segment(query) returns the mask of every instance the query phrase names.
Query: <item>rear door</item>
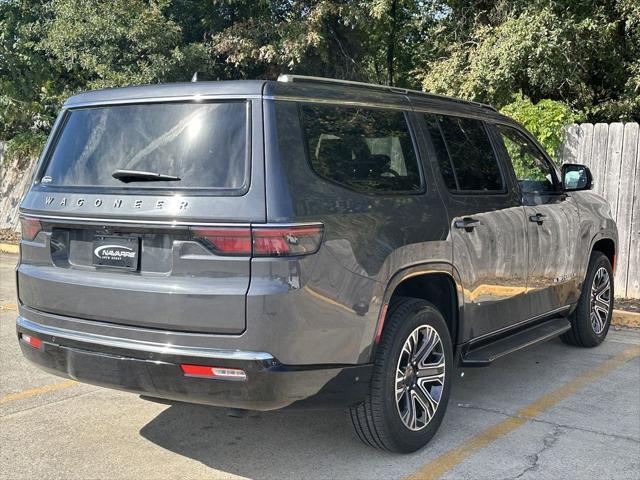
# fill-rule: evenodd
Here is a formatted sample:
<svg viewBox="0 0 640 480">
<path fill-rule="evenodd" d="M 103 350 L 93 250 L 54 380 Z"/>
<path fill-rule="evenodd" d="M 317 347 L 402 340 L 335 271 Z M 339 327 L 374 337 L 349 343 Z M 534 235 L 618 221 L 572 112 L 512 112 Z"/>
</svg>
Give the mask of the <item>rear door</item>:
<svg viewBox="0 0 640 480">
<path fill-rule="evenodd" d="M 580 279 L 579 274 L 581 266 L 576 263 L 577 259 L 576 252 L 580 221 L 576 201 L 562 191 L 556 170 L 548 157 L 525 132 L 510 126 L 497 125 L 496 129 L 503 148 L 503 153 L 512 164 L 520 189 L 525 210 L 528 240 L 528 294 L 531 304 L 532 316 L 541 316 L 564 307 L 576 299 L 579 294 Z"/>
<path fill-rule="evenodd" d="M 526 238 L 523 207 L 510 179 L 498 158 L 484 122 L 475 119 L 433 114 L 424 114 L 426 125 L 435 153 L 440 172 L 441 188 L 450 220 L 450 239 L 453 244 L 453 260 L 464 287 L 464 319 L 462 341 L 473 339 L 507 328 L 527 319 L 530 313 L 526 290 Z"/>
<path fill-rule="evenodd" d="M 209 333 L 238 334 L 245 330 L 245 303 L 250 280 L 251 236 L 250 223 L 265 223 L 261 100 L 231 99 L 87 106 L 64 110 L 32 188 L 21 206 L 25 222 L 34 225 L 35 237 L 22 240 L 22 258 L 18 269 L 19 297 L 25 307 L 76 318 L 158 329 Z"/>
</svg>

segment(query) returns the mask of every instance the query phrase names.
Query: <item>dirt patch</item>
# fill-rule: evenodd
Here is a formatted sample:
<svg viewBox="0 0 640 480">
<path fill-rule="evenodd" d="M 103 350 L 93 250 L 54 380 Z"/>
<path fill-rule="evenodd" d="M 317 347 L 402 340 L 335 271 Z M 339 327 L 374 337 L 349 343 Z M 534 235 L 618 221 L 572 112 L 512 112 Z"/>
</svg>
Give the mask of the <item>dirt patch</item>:
<svg viewBox="0 0 640 480">
<path fill-rule="evenodd" d="M 614 303 L 614 307 L 615 309 L 627 311 L 636 313 L 640 313 L 640 299 L 629 299 L 615 298 Z"/>
<path fill-rule="evenodd" d="M 11 229 L 0 229 L 0 243 L 17 244 L 20 239 L 20 233 L 15 231 Z"/>
</svg>

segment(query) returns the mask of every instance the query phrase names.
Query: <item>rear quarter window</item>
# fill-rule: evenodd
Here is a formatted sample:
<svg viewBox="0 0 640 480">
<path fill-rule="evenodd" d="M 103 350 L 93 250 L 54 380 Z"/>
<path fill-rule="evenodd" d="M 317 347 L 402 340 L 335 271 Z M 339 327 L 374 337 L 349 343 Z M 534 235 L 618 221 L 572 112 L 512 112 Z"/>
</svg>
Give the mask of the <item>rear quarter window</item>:
<svg viewBox="0 0 640 480">
<path fill-rule="evenodd" d="M 197 189 L 239 191 L 247 186 L 249 158 L 249 104 L 245 101 L 232 102 L 143 104 L 70 109 L 66 114 L 62 128 L 40 180 L 41 185 L 56 187 L 87 187 L 151 189 Z M 157 173 L 180 178 L 172 181 L 140 181 L 129 179 L 125 183 L 112 175 L 117 170 L 131 170 Z"/>
<path fill-rule="evenodd" d="M 404 113 L 400 111 L 329 105 L 305 105 L 300 106 L 309 159 L 314 171 L 323 178 L 360 192 L 371 193 L 413 192 L 420 191 L 422 186 L 418 162 Z"/>
</svg>

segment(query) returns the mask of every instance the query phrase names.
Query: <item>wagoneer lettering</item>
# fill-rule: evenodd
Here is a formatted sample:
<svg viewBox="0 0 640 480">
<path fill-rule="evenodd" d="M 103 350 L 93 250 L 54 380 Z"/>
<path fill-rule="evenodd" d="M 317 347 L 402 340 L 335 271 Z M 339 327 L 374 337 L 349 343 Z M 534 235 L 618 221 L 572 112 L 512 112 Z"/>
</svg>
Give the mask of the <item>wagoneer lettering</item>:
<svg viewBox="0 0 640 480">
<path fill-rule="evenodd" d="M 507 353 L 559 336 L 568 344 L 594 348 L 605 339 L 611 320 L 617 231 L 604 200 L 591 192 L 591 173 L 583 165 L 566 165 L 560 170 L 525 128 L 486 105 L 390 87 L 307 77 L 283 76 L 277 81 L 201 82 L 134 87 L 83 93 L 67 100 L 21 208 L 22 240 L 17 274 L 19 301 L 17 329 L 23 354 L 34 363 L 61 376 L 165 399 L 248 410 L 320 407 L 346 407 L 358 436 L 367 444 L 395 452 L 412 452 L 424 446 L 440 427 L 449 399 L 455 365 L 484 366 Z"/>
<path fill-rule="evenodd" d="M 159 199 L 153 202 L 154 208 L 158 210 L 169 209 L 176 212 L 181 212 L 187 210 L 189 203 L 188 201 L 178 198 L 172 198 L 167 200 L 163 199 Z M 145 199 L 131 199 L 128 204 L 137 209 L 143 208 L 145 205 Z M 105 201 L 101 198 L 95 198 L 93 202 L 94 212 L 105 205 Z M 115 198 L 112 203 L 113 209 L 119 209 L 126 205 L 123 199 Z M 45 205 L 51 205 L 58 200 L 53 196 L 46 196 L 44 200 Z M 77 207 L 83 207 L 86 203 L 84 198 L 76 198 L 74 204 L 75 204 L 74 209 Z M 62 197 L 59 201 L 59 207 L 68 207 L 68 201 L 67 197 Z"/>
</svg>

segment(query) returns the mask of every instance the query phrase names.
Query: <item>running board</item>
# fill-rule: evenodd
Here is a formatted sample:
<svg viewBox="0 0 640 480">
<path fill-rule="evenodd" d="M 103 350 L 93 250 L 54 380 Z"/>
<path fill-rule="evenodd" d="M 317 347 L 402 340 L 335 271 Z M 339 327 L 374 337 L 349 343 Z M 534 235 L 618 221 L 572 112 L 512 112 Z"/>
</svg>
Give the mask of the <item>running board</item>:
<svg viewBox="0 0 640 480">
<path fill-rule="evenodd" d="M 566 318 L 558 317 L 517 332 L 488 344 L 475 348 L 471 347 L 461 358 L 461 366 L 474 367 L 486 366 L 498 358 L 519 350 L 551 339 L 565 332 L 571 328 L 571 324 Z"/>
</svg>

